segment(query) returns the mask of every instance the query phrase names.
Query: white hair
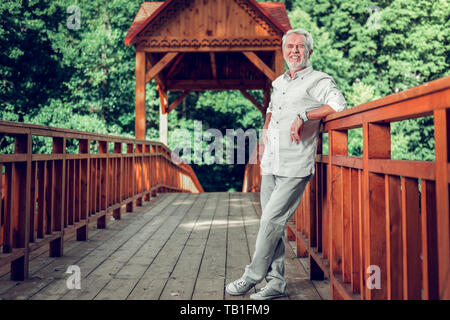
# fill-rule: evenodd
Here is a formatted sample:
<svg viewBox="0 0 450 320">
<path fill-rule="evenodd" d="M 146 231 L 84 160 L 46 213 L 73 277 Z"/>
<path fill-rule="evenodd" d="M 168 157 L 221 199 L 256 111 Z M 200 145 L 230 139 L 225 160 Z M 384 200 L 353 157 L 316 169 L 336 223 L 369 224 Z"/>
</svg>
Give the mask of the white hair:
<svg viewBox="0 0 450 320">
<path fill-rule="evenodd" d="M 299 34 L 304 36 L 305 40 L 305 45 L 309 55 L 313 49 L 313 39 L 310 33 L 307 31 L 303 29 L 299 28 L 295 29 L 293 29 L 286 32 L 286 33 L 282 38 L 282 46 L 284 50 L 285 41 L 289 35 L 294 33 Z"/>
</svg>

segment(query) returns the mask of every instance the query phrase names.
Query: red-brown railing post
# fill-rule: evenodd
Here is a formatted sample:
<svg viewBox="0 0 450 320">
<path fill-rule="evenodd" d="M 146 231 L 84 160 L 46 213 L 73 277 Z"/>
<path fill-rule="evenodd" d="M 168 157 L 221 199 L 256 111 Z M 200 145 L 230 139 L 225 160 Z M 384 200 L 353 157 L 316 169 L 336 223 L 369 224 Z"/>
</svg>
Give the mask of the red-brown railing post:
<svg viewBox="0 0 450 320">
<path fill-rule="evenodd" d="M 65 178 L 65 157 L 61 158 L 63 159 L 53 160 L 52 174 L 53 196 L 53 211 L 52 209 L 53 216 L 52 220 L 53 222 L 51 232 L 55 231 L 60 233 L 58 237 L 50 242 L 50 257 L 59 257 L 63 255 L 63 241 L 64 219 L 65 183 L 66 183 Z M 53 154 L 64 156 L 66 152 L 66 139 L 63 137 L 53 137 Z"/>
<path fill-rule="evenodd" d="M 28 276 L 28 266 L 29 260 L 28 245 L 30 222 L 30 211 L 29 207 L 30 203 L 31 171 L 31 158 L 32 154 L 31 145 L 31 134 L 16 135 L 15 142 L 15 154 L 26 154 L 26 162 L 12 163 L 11 182 L 11 192 L 10 196 L 11 214 L 11 225 L 12 248 L 23 248 L 24 251 L 21 257 L 11 262 L 11 279 L 18 281 L 25 280 Z M 20 199 L 20 196 L 25 193 L 24 199 Z"/>
<path fill-rule="evenodd" d="M 439 192 L 436 193 L 436 203 L 437 233 L 438 257 L 439 281 L 439 299 L 450 299 L 450 232 L 449 201 L 449 171 L 450 149 L 449 145 L 450 127 L 450 109 L 440 109 L 434 111 L 434 117 L 436 161 L 436 188 Z M 443 96 L 442 101 L 446 101 Z"/>
<path fill-rule="evenodd" d="M 344 297 L 336 290 L 338 289 L 334 284 L 334 277 L 339 277 L 342 272 L 343 248 L 343 207 L 342 190 L 343 186 L 342 177 L 342 168 L 334 164 L 334 156 L 348 156 L 348 140 L 347 131 L 342 131 L 330 130 L 329 135 L 329 160 L 328 173 L 329 171 L 328 187 L 330 191 L 328 200 L 329 204 L 329 232 L 330 238 L 328 239 L 329 243 L 330 261 L 330 273 L 331 289 L 330 293 L 334 300 Z"/>
<path fill-rule="evenodd" d="M 365 289 L 365 299 L 387 299 L 387 286 L 386 249 L 386 214 L 385 191 L 385 179 L 383 175 L 369 172 L 369 163 L 370 159 L 390 159 L 390 124 L 363 123 L 363 164 L 364 168 L 363 179 L 364 194 L 363 239 L 364 250 L 363 279 L 369 276 L 366 269 L 370 266 L 380 267 L 381 287 L 370 289 L 365 280 L 362 284 Z"/>
</svg>

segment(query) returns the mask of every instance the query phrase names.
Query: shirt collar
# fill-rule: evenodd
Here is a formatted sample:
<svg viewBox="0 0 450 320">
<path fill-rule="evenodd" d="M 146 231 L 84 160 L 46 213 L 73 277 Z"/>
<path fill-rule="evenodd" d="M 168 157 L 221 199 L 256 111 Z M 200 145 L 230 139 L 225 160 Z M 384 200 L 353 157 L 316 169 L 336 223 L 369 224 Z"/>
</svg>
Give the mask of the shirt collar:
<svg viewBox="0 0 450 320">
<path fill-rule="evenodd" d="M 298 77 L 302 77 L 304 76 L 313 70 L 312 66 L 308 66 L 302 70 L 295 73 L 293 78 L 290 77 L 290 70 L 287 70 L 284 74 L 283 76 L 285 80 L 294 80 L 298 78 Z"/>
</svg>

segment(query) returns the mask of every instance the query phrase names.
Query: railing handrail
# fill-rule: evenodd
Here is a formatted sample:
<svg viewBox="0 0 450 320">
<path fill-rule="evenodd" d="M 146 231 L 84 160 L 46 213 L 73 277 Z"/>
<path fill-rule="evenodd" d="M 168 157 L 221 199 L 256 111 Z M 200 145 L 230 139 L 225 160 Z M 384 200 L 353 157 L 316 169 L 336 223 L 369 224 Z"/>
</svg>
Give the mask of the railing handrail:
<svg viewBox="0 0 450 320">
<path fill-rule="evenodd" d="M 408 89 L 400 92 L 391 94 L 387 96 L 371 101 L 362 104 L 327 116 L 323 121 L 325 123 L 359 114 L 361 114 L 381 108 L 407 101 L 408 100 L 414 99 L 450 88 L 450 76 L 446 76 Z M 434 109 L 424 109 L 423 111 L 431 114 Z M 393 118 L 386 116 L 386 118 L 381 120 L 389 120 Z"/>
</svg>

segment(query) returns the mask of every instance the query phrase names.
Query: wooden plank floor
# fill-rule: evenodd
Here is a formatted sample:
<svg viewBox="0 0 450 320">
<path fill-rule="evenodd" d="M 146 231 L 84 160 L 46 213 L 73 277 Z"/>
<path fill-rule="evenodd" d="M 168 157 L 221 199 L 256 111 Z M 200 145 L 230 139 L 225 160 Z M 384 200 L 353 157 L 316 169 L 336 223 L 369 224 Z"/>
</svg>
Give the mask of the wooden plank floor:
<svg viewBox="0 0 450 320">
<path fill-rule="evenodd" d="M 97 299 L 153 299 L 218 300 L 227 299 L 248 300 L 250 295 L 234 297 L 226 294 L 224 288 L 227 283 L 240 277 L 253 255 L 261 211 L 257 193 L 219 193 L 185 194 L 160 194 L 131 213 L 124 214 L 121 220 L 109 220 L 106 229 L 100 230 L 90 227 L 88 241 L 78 242 L 73 239 L 65 242 L 64 256 L 59 258 L 49 258 L 45 247 L 33 253 L 30 263 L 30 278 L 22 282 L 11 281 L 6 267 L 0 269 L 0 299 L 52 299 L 86 300 Z M 288 297 L 282 299 L 309 300 L 328 299 L 327 282 L 319 283 L 308 280 L 305 263 L 297 258 L 289 242 L 286 246 L 286 277 L 288 284 Z M 68 289 L 66 283 L 70 274 L 65 272 L 70 265 L 78 265 L 81 271 L 81 289 Z M 261 288 L 266 283 L 260 283 L 256 289 Z"/>
</svg>

